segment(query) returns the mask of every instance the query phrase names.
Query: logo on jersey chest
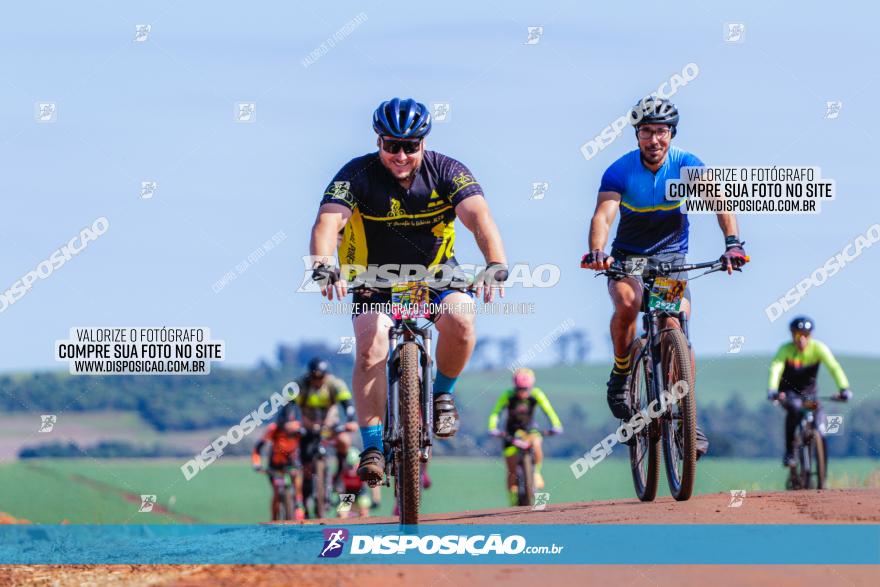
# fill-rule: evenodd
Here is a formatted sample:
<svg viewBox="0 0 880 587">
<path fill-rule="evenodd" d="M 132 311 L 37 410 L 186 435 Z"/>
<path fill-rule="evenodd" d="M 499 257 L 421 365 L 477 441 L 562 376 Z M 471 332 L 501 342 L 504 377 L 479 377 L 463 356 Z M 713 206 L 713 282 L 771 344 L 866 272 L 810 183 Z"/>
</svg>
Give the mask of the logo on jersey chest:
<svg viewBox="0 0 880 587">
<path fill-rule="evenodd" d="M 391 217 L 398 216 L 402 214 L 401 206 L 401 202 L 396 198 L 392 197 L 390 200 L 390 205 L 389 210 L 386 216 Z"/>
</svg>

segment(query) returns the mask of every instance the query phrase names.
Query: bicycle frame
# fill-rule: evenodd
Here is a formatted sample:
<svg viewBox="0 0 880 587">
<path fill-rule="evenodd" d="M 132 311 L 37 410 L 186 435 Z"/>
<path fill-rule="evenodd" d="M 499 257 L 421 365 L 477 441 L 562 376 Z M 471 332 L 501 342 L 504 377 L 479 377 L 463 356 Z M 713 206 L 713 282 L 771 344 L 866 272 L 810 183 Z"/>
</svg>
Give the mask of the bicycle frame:
<svg viewBox="0 0 880 587">
<path fill-rule="evenodd" d="M 814 443 L 824 443 L 824 436 L 815 418 L 816 413 L 822 408 L 818 397 L 813 398 L 803 397 L 799 406 L 800 416 L 793 438 L 793 450 L 795 458 L 795 465 L 790 467 L 789 478 L 787 482 L 787 489 L 806 489 L 810 487 L 814 466 L 812 448 Z M 828 464 L 823 447 L 821 447 L 822 463 L 815 464 L 816 467 L 821 467 L 824 473 L 824 467 Z M 785 410 L 790 409 L 786 402 L 779 402 Z M 817 479 L 817 483 L 820 489 L 824 479 Z M 829 398 L 834 402 L 836 398 Z"/>
<path fill-rule="evenodd" d="M 661 326 L 661 320 L 672 319 L 678 320 L 681 329 L 687 341 L 688 349 L 692 349 L 689 334 L 689 325 L 687 315 L 683 310 L 674 315 L 671 313 L 649 308 L 649 296 L 655 276 L 649 276 L 643 283 L 643 292 L 640 312 L 642 318 L 643 336 L 646 342 L 637 356 L 636 361 L 646 360 L 644 354 L 649 353 L 647 360 L 652 372 L 656 375 L 651 378 L 651 387 L 648 391 L 650 402 L 661 400 L 664 382 L 657 374 L 663 373 L 661 343 L 663 333 L 675 329 L 671 326 Z M 663 418 L 667 418 L 669 414 L 668 410 L 664 410 Z"/>
<path fill-rule="evenodd" d="M 678 320 L 687 341 L 689 351 L 692 347 L 689 337 L 687 316 L 685 312 L 679 312 L 677 316 L 655 310 L 648 310 L 646 300 L 647 296 L 643 296 L 643 326 L 646 343 L 636 360 L 644 360 L 645 354 L 649 353 L 647 359 L 651 368 L 651 372 L 655 374 L 651 379 L 651 389 L 649 389 L 649 403 L 655 400 L 660 401 L 664 385 L 663 378 L 655 375 L 665 373 L 662 364 L 662 355 L 661 342 L 663 333 L 674 329 L 674 327 L 660 327 L 660 320 L 666 318 L 674 318 Z M 664 410 L 664 418 L 668 417 L 668 410 Z"/>
<path fill-rule="evenodd" d="M 662 373 L 661 366 L 662 359 L 661 346 L 662 334 L 675 327 L 661 327 L 660 320 L 672 318 L 678 320 L 681 329 L 687 341 L 688 349 L 692 349 L 689 334 L 689 326 L 687 314 L 682 310 L 676 314 L 649 308 L 649 294 L 657 277 L 678 273 L 687 273 L 691 271 L 702 269 L 709 269 L 704 275 L 721 269 L 720 261 L 711 261 L 702 263 L 692 264 L 674 265 L 668 262 L 662 262 L 651 268 L 646 268 L 644 276 L 639 275 L 642 279 L 642 287 L 643 291 L 640 311 L 642 319 L 643 333 L 646 343 L 636 360 L 642 360 L 646 352 L 650 352 L 649 361 L 653 373 Z M 651 401 L 661 398 L 662 384 L 658 377 L 652 377 L 652 385 L 649 391 Z M 621 270 L 610 269 L 604 273 L 614 278 L 637 277 Z"/>
<path fill-rule="evenodd" d="M 288 504 L 292 504 L 295 489 L 294 484 L 294 477 L 303 474 L 297 467 L 290 466 L 280 470 L 268 468 L 264 471 L 270 479 L 273 489 L 273 502 L 277 499 L 280 517 L 278 519 L 283 520 L 292 519 L 293 515 L 293 511 L 288 511 Z"/>
<path fill-rule="evenodd" d="M 634 400 L 633 410 L 650 411 L 646 426 L 634 443 L 630 443 L 630 462 L 637 495 L 643 502 L 655 499 L 658 474 L 658 442 L 662 441 L 667 480 L 673 497 L 679 501 L 688 500 L 692 494 L 696 476 L 696 459 L 700 456 L 696 447 L 696 400 L 693 387 L 693 351 L 689 336 L 688 316 L 680 307 L 685 288 L 682 283 L 665 283 L 656 289 L 658 278 L 667 277 L 681 281 L 682 273 L 688 282 L 701 276 L 689 277 L 688 272 L 699 269 L 708 269 L 702 275 L 720 270 L 722 266 L 721 260 L 702 263 L 677 265 L 670 262 L 657 262 L 645 257 L 614 263 L 602 273 L 615 280 L 640 278 L 642 293 L 640 312 L 642 316 L 643 334 L 632 342 L 637 350 L 630 368 L 630 376 L 641 370 L 646 385 Z M 682 396 L 669 376 L 674 373 L 689 386 Z M 677 320 L 678 324 L 666 324 L 671 319 Z M 665 389 L 668 384 L 674 388 Z"/>
<path fill-rule="evenodd" d="M 330 482 L 332 478 L 327 448 L 333 441 L 333 436 L 329 429 L 324 426 L 315 426 L 309 432 L 314 435 L 314 446 L 310 445 L 311 450 L 308 459 L 303 459 L 304 442 L 300 443 L 300 457 L 303 492 L 302 498 L 307 505 L 310 499 L 317 511 L 317 500 L 323 501 L 325 508 L 330 502 L 333 490 Z M 324 496 L 316 495 L 317 476 L 317 464 L 321 460 L 324 464 Z"/>
<path fill-rule="evenodd" d="M 415 524 L 418 516 L 419 489 L 414 487 L 413 472 L 429 461 L 433 444 L 433 431 L 434 427 L 432 329 L 436 316 L 410 315 L 402 311 L 399 316 L 393 318 L 393 323 L 389 330 L 389 347 L 386 371 L 388 381 L 384 421 L 383 440 L 385 464 L 383 485 L 391 487 L 391 476 L 395 478 L 395 497 L 399 502 L 401 523 Z M 411 379 L 407 379 L 407 386 L 412 385 L 413 396 L 403 398 L 407 403 L 406 407 L 401 408 L 400 372 L 405 348 L 417 351 L 420 369 L 418 385 L 418 398 L 414 397 L 415 385 Z M 406 409 L 410 418 L 415 414 L 414 403 L 418 404 L 418 442 L 417 447 L 413 420 L 404 425 L 401 420 L 401 409 Z M 364 286 L 352 290 L 373 291 L 387 294 L 378 288 Z M 408 364 L 414 357 L 407 350 L 405 359 Z M 409 471 L 405 482 L 401 470 L 405 466 Z M 416 375 L 408 368 L 408 378 Z M 419 324 L 418 319 L 427 318 L 425 323 Z M 404 482 L 410 486 L 408 490 L 403 487 Z"/>
</svg>

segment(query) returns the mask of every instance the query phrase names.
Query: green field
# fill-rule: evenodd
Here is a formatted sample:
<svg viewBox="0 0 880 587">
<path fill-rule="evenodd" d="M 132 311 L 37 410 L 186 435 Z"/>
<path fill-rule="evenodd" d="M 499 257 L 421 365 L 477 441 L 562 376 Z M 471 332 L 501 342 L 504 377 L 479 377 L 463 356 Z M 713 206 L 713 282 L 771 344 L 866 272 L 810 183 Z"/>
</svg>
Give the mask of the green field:
<svg viewBox="0 0 880 587">
<path fill-rule="evenodd" d="M 251 472 L 248 461 L 227 456 L 188 482 L 182 477 L 179 460 L 105 460 L 85 459 L 0 462 L 0 511 L 35 522 L 108 523 L 253 523 L 267 520 L 270 489 L 264 476 Z M 499 394 L 509 385 L 509 370 L 465 373 L 455 390 L 465 427 L 457 447 L 489 458 L 435 457 L 430 469 L 436 485 L 425 493 L 423 511 L 432 512 L 506 507 L 503 464 L 495 443 L 485 443 L 486 418 Z M 104 439 L 124 439 L 137 443 L 157 443 L 185 447 L 195 454 L 225 430 L 227 426 L 166 432 L 153 428 L 141 415 L 132 411 L 61 411 L 52 434 L 37 434 L 41 414 L 16 412 L 0 415 L 0 459 L 14 459 L 22 444 L 75 440 L 83 447 Z M 580 418 L 596 427 L 588 433 L 614 430 L 603 392 L 609 366 L 603 364 L 555 366 L 537 370 L 538 382 L 547 393 L 570 432 Z M 698 355 L 697 388 L 700 406 L 725 405 L 733 397 L 740 397 L 748 408 L 764 405 L 768 357 L 733 355 L 703 358 Z M 613 458 L 575 481 L 568 468 L 569 459 L 558 459 L 544 465 L 551 503 L 633 497 L 628 462 Z M 782 490 L 784 473 L 777 459 L 709 459 L 700 463 L 697 491 L 701 493 L 726 492 L 732 489 Z M 831 486 L 863 486 L 873 472 L 872 485 L 878 486 L 880 459 L 831 459 Z M 858 399 L 869 399 L 880 377 L 880 360 L 861 357 L 840 357 Z M 138 513 L 141 494 L 154 494 L 171 513 Z M 781 441 L 783 416 L 779 413 L 766 433 Z M 825 396 L 835 389 L 824 368 L 819 379 Z M 855 439 L 872 447 L 874 420 L 867 421 L 868 434 Z M 850 407 L 855 427 L 859 415 L 868 416 L 856 401 Z M 255 432 L 240 445 L 245 451 L 254 445 L 259 433 Z M 390 499 L 387 495 L 379 513 L 390 514 Z M 559 439 L 579 438 L 573 433 Z"/>
<path fill-rule="evenodd" d="M 765 404 L 770 356 L 725 355 L 720 357 L 700 356 L 698 351 L 696 387 L 699 405 L 712 405 L 725 404 L 733 395 L 741 398 L 747 407 L 752 408 Z M 561 365 L 536 369 L 537 383 L 546 392 L 562 418 L 576 405 L 584 412 L 588 422 L 592 425 L 612 422 L 605 399 L 605 389 L 611 364 L 588 363 L 577 365 Z M 476 417 L 485 419 L 501 392 L 510 386 L 510 372 L 506 370 L 464 373 L 456 387 L 456 393 L 465 411 L 463 417 Z M 844 368 L 857 397 L 869 397 L 880 379 L 880 362 L 876 358 L 841 356 L 839 360 Z M 836 388 L 826 369 L 820 369 L 819 386 L 825 396 L 832 394 Z"/>
<path fill-rule="evenodd" d="M 270 489 L 264 476 L 253 472 L 246 459 L 226 459 L 207 468 L 188 483 L 180 473 L 179 462 L 167 460 L 38 460 L 0 465 L 0 511 L 38 523 L 110 523 L 127 524 L 150 523 L 255 523 L 267 520 Z M 447 512 L 506 507 L 502 459 L 437 458 L 430 464 L 434 486 L 424 494 L 423 512 Z M 551 503 L 633 497 L 628 462 L 622 459 L 609 459 L 576 481 L 570 473 L 567 459 L 546 462 L 544 471 Z M 776 460 L 707 459 L 700 462 L 697 493 L 727 492 L 732 489 L 761 490 L 779 490 L 783 488 L 784 471 Z M 880 461 L 868 459 L 840 459 L 830 464 L 831 487 L 877 485 Z M 140 494 L 155 494 L 159 504 L 169 509 L 170 513 L 138 513 Z M 390 496 L 386 492 L 380 514 L 390 515 Z"/>
</svg>

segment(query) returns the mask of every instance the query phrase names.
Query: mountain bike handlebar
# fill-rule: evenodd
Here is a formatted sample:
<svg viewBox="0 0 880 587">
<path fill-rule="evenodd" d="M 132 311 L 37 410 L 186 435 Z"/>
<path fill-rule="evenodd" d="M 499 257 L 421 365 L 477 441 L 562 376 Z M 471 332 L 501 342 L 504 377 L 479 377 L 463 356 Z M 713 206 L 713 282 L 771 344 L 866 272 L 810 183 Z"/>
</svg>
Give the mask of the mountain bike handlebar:
<svg viewBox="0 0 880 587">
<path fill-rule="evenodd" d="M 311 433 L 319 436 L 323 439 L 342 432 L 346 431 L 346 427 L 344 423 L 338 423 L 332 426 L 324 424 L 318 424 L 308 427 L 304 425 L 300 426 L 297 432 L 300 436 L 305 436 Z"/>
<path fill-rule="evenodd" d="M 675 265 L 670 262 L 660 262 L 653 265 L 646 265 L 641 274 L 636 274 L 630 271 L 626 271 L 625 266 L 621 261 L 614 261 L 609 268 L 597 272 L 597 275 L 605 275 L 613 279 L 619 279 L 629 277 L 636 277 L 640 276 L 652 278 L 682 273 L 703 269 L 709 269 L 703 275 L 713 272 L 722 270 L 724 266 L 721 260 L 716 260 L 699 263 L 694 263 Z M 746 255 L 746 263 L 751 259 Z M 735 268 L 734 271 L 741 271 L 741 268 Z"/>
<path fill-rule="evenodd" d="M 848 403 L 848 399 L 839 395 L 828 396 L 819 398 L 819 396 L 812 400 L 808 398 L 802 398 L 797 394 L 793 394 L 802 401 L 804 406 L 812 409 L 814 408 L 807 405 L 811 403 L 818 404 L 819 400 L 826 400 L 839 403 Z M 778 395 L 770 400 L 774 405 L 783 405 L 789 402 L 789 396 L 786 392 L 786 397 L 781 400 L 779 399 Z"/>
<path fill-rule="evenodd" d="M 348 292 L 359 293 L 374 293 L 387 295 L 391 292 L 391 288 L 398 283 L 394 282 L 381 280 L 376 280 L 373 285 L 359 284 L 348 288 Z M 458 284 L 451 283 L 443 286 L 443 289 L 452 289 L 462 291 L 475 291 L 476 287 L 475 283 L 465 284 L 464 283 Z M 431 282 L 425 282 L 431 290 Z"/>
<path fill-rule="evenodd" d="M 496 436 L 513 444 L 519 448 L 524 449 L 532 445 L 526 439 L 516 435 L 512 435 L 505 431 Z M 538 430 L 538 433 L 543 436 L 554 436 L 558 434 L 557 432 L 551 429 L 546 430 Z"/>
</svg>

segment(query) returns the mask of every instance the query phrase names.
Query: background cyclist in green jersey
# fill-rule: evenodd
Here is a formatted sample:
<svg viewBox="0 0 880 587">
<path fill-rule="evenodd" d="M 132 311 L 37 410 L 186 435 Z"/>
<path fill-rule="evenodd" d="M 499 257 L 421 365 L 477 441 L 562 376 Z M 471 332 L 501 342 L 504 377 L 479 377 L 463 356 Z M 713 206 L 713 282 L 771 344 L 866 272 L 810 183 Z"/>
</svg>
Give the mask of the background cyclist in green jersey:
<svg viewBox="0 0 880 587">
<path fill-rule="evenodd" d="M 838 398 L 845 402 L 852 397 L 848 380 L 842 368 L 826 345 L 812 337 L 814 323 L 809 317 L 799 316 L 791 321 L 790 326 L 793 341 L 782 345 L 771 362 L 768 386 L 768 399 L 773 401 L 778 400 L 785 406 L 787 412 L 785 426 L 785 453 L 783 462 L 786 467 L 794 465 L 793 444 L 794 433 L 800 418 L 800 412 L 804 399 L 815 399 L 818 391 L 816 381 L 820 364 L 824 364 L 828 369 L 839 389 Z M 816 413 L 816 420 L 820 425 L 820 431 L 824 426 L 824 418 L 820 411 Z"/>
<path fill-rule="evenodd" d="M 561 421 L 543 391 L 535 385 L 535 374 L 531 369 L 521 368 L 516 370 L 513 376 L 514 387 L 505 391 L 498 399 L 489 417 L 488 426 L 490 434 L 500 437 L 505 435 L 498 427 L 499 416 L 503 409 L 507 408 L 506 428 L 505 432 L 509 436 L 504 438 L 504 451 L 507 467 L 507 484 L 512 506 L 517 504 L 516 453 L 517 449 L 509 438 L 523 432 L 532 445 L 534 457 L 534 480 L 536 489 L 542 489 L 544 485 L 541 468 L 543 458 L 542 445 L 542 437 L 535 425 L 534 414 L 536 405 L 541 408 L 551 423 L 553 434 L 561 434 L 563 430 Z"/>
</svg>

